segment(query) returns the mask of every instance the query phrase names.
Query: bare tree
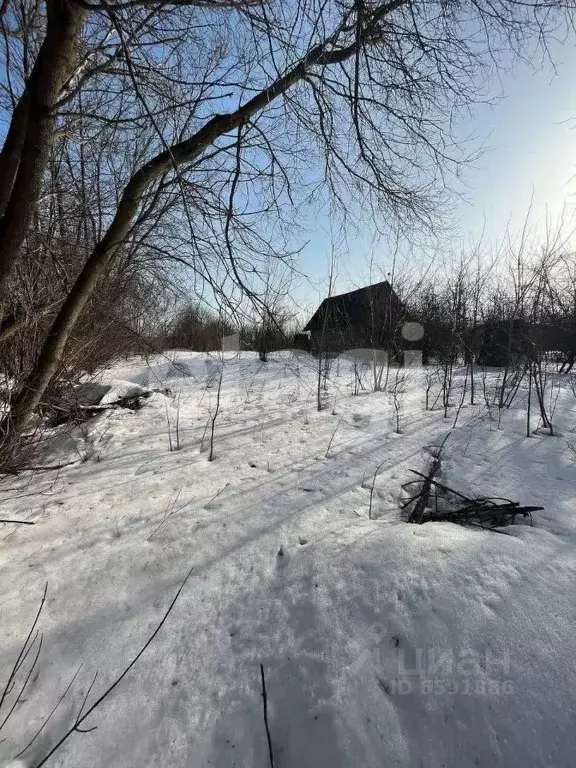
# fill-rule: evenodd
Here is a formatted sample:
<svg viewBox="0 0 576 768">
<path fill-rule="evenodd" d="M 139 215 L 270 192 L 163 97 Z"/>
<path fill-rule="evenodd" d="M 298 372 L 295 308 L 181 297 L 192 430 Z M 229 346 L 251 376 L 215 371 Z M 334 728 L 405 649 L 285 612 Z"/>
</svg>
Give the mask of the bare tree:
<svg viewBox="0 0 576 768">
<path fill-rule="evenodd" d="M 482 78 L 503 50 L 524 56 L 524 42 L 535 38 L 545 44 L 547 34 L 558 30 L 572 4 L 542 0 L 526 6 L 511 0 L 461 2 L 392 0 L 367 3 L 303 0 L 288 7 L 229 0 L 182 0 L 158 5 L 147 0 L 77 1 L 51 3 L 45 18 L 22 38 L 20 19 L 10 3 L 3 18 L 8 46 L 17 49 L 15 84 L 7 93 L 18 97 L 7 108 L 9 128 L 0 159 L 0 187 L 8 196 L 0 227 L 0 290 L 5 298 L 7 282 L 31 233 L 50 152 L 60 133 L 79 147 L 79 123 L 88 136 L 82 142 L 88 145 L 104 126 L 110 127 L 110 144 L 103 157 L 121 190 L 116 199 L 97 195 L 103 216 L 81 266 L 70 281 L 66 296 L 40 343 L 39 353 L 2 424 L 3 432 L 22 432 L 63 362 L 72 331 L 103 280 L 124 258 L 130 248 L 140 249 L 143 237 L 149 251 L 187 266 L 218 295 L 229 298 L 231 288 L 253 296 L 251 281 L 258 262 L 277 257 L 283 239 L 280 222 L 294 222 L 300 203 L 316 191 L 308 182 L 311 166 L 322 171 L 315 176 L 339 208 L 359 217 L 379 213 L 403 226 L 432 223 L 447 174 L 467 158 L 465 152 L 458 153 L 444 116 L 483 97 Z M 130 163 L 124 163 L 121 150 L 136 136 L 140 139 Z M 269 221 L 278 221 L 275 248 L 264 234 Z M 183 254 L 176 232 L 184 223 L 188 244 Z M 164 226 L 171 234 L 168 247 L 159 238 Z"/>
<path fill-rule="evenodd" d="M 222 360 L 217 381 L 216 400 L 214 408 L 210 412 L 210 431 L 209 452 L 208 461 L 211 462 L 214 458 L 214 444 L 216 423 L 220 412 L 221 398 L 221 391 L 224 372 L 223 358 Z"/>
<path fill-rule="evenodd" d="M 293 272 L 284 265 L 272 261 L 268 267 L 264 269 L 261 275 L 261 285 L 254 288 L 255 299 L 249 312 L 248 322 L 242 333 L 244 339 L 250 347 L 257 350 L 261 362 L 267 362 L 269 352 L 287 347 L 288 342 L 287 331 L 292 315 L 288 308 L 286 299 L 289 294 L 294 281 Z"/>
<path fill-rule="evenodd" d="M 336 278 L 337 261 L 335 251 L 333 247 L 328 265 L 328 274 L 327 295 L 320 307 L 321 317 L 321 328 L 318 336 L 317 359 L 317 373 L 316 392 L 317 410 L 321 411 L 324 407 L 323 388 L 327 390 L 327 384 L 330 367 L 330 337 L 335 331 L 330 302 L 333 292 L 334 282 Z"/>
<path fill-rule="evenodd" d="M 391 391 L 394 410 L 395 433 L 401 434 L 401 421 L 403 397 L 406 389 L 406 373 L 400 369 L 397 369 Z"/>
</svg>

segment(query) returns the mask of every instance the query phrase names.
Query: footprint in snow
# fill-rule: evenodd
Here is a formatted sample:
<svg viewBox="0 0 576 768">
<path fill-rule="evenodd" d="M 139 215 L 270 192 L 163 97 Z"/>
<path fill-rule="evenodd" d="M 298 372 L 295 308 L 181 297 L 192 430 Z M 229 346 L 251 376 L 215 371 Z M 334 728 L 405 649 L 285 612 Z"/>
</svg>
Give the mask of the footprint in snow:
<svg viewBox="0 0 576 768">
<path fill-rule="evenodd" d="M 286 566 L 288 562 L 288 558 L 283 545 L 281 545 L 276 555 L 276 566 L 278 569 L 282 569 Z"/>
</svg>

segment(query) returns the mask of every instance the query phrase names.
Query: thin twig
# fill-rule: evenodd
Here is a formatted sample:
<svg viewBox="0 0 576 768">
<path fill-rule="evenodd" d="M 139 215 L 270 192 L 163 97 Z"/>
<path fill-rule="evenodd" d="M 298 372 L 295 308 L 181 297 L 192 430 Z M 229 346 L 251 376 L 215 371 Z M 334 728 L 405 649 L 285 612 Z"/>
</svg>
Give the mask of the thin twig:
<svg viewBox="0 0 576 768">
<path fill-rule="evenodd" d="M 46 726 L 68 693 L 75 681 L 82 667 L 82 663 L 78 668 L 54 707 L 48 716 L 34 735 L 26 745 L 19 753 L 15 755 L 15 759 L 21 757 L 29 748 L 34 742 Z"/>
<path fill-rule="evenodd" d="M 42 599 L 36 615 L 28 634 L 9 676 L 0 699 L 0 710 L 10 690 L 16 674 L 21 665 L 29 652 L 32 644 L 29 646 L 30 639 L 35 629 L 44 606 L 47 594 L 48 582 L 46 582 L 45 585 Z"/>
<path fill-rule="evenodd" d="M 0 724 L 0 731 L 4 727 L 18 704 L 19 703 L 24 692 L 36 667 L 41 652 L 43 641 L 43 635 L 41 634 L 34 660 L 33 661 L 21 687 L 19 692 L 15 697 L 12 706 Z M 29 650 L 32 648 L 36 638 L 30 646 Z"/>
<path fill-rule="evenodd" d="M 223 367 L 222 367 L 219 378 L 216 401 L 216 406 L 213 414 L 211 414 L 210 448 L 208 460 L 210 463 L 214 458 L 214 439 L 216 422 L 220 409 L 220 403 L 223 374 Z"/>
<path fill-rule="evenodd" d="M 468 502 L 472 502 L 473 500 L 463 494 L 440 483 L 431 478 L 430 477 L 429 482 L 436 487 L 446 492 L 451 493 L 463 499 Z M 419 476 L 426 479 L 426 476 L 419 472 L 415 470 L 409 470 Z"/>
<path fill-rule="evenodd" d="M 54 471 L 62 469 L 66 467 L 74 465 L 78 463 L 78 459 L 73 461 L 71 461 L 55 465 L 37 466 L 25 466 L 18 470 L 18 473 L 29 471 L 31 472 Z"/>
<path fill-rule="evenodd" d="M 275 768 L 274 758 L 271 737 L 269 728 L 268 717 L 267 695 L 264 670 L 263 664 L 260 664 L 262 690 L 263 708 L 263 715 L 267 739 L 270 768 Z"/>
<path fill-rule="evenodd" d="M 150 645 L 166 621 L 189 578 L 192 572 L 193 568 L 191 568 L 178 589 L 174 597 L 156 628 L 142 647 L 138 653 L 119 676 L 115 679 L 95 702 L 87 709 L 85 713 L 80 715 L 74 723 L 40 761 L 30 768 L 41 768 L 69 738 L 75 732 L 86 732 L 87 729 L 79 728 L 83 723 L 121 682 L 135 665 L 146 650 Z"/>
<path fill-rule="evenodd" d="M 325 454 L 325 458 L 328 458 L 331 446 L 337 431 L 341 423 L 342 423 L 343 417 L 342 416 L 338 422 L 332 434 Z"/>
<path fill-rule="evenodd" d="M 371 521 L 372 517 L 372 509 L 373 497 L 376 479 L 379 472 L 386 462 L 385 461 L 376 467 L 373 477 L 370 491 L 369 506 L 368 516 Z"/>
</svg>

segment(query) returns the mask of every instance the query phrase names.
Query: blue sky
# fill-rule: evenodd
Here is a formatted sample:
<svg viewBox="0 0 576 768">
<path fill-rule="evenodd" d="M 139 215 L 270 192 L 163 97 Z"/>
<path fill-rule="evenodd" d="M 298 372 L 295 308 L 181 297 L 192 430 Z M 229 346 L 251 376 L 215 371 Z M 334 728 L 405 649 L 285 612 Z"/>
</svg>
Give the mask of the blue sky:
<svg viewBox="0 0 576 768">
<path fill-rule="evenodd" d="M 557 217 L 565 204 L 571 211 L 576 203 L 576 41 L 572 39 L 563 45 L 555 44 L 552 49 L 556 72 L 548 63 L 539 68 L 519 63 L 514 69 L 501 75 L 500 83 L 494 82 L 494 93 L 503 94 L 494 106 L 480 105 L 474 109 L 473 117 L 461 125 L 462 135 L 473 133 L 483 140 L 484 153 L 465 174 L 464 199 L 455 200 L 455 213 L 459 227 L 450 240 L 455 252 L 459 251 L 461 242 L 484 235 L 484 242 L 492 243 L 504 236 L 509 220 L 513 230 L 521 226 L 532 199 L 532 222 L 543 224 L 547 216 Z M 303 305 L 312 304 L 325 289 L 328 257 L 331 247 L 327 219 L 319 215 L 309 232 L 310 241 L 302 253 L 300 268 L 311 280 L 302 281 L 297 293 Z M 371 249 L 370 232 L 364 238 L 354 235 L 340 256 L 336 291 L 346 291 L 362 283 L 368 271 L 367 263 Z M 385 274 L 390 258 L 386 244 L 375 247 L 375 256 Z"/>
</svg>

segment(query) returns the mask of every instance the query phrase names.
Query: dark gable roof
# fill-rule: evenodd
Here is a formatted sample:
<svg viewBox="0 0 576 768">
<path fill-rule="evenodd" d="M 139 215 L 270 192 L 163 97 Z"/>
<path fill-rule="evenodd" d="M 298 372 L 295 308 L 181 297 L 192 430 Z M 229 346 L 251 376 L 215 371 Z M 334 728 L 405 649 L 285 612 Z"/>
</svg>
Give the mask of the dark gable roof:
<svg viewBox="0 0 576 768">
<path fill-rule="evenodd" d="M 391 287 L 388 281 L 383 281 L 353 291 L 324 299 L 321 304 L 303 330 L 308 331 L 320 330 L 323 326 L 325 317 L 328 326 L 335 327 L 353 325 L 357 322 L 361 322 L 365 318 L 367 309 L 378 306 L 388 300 L 390 296 L 399 303 L 399 299 Z"/>
</svg>

